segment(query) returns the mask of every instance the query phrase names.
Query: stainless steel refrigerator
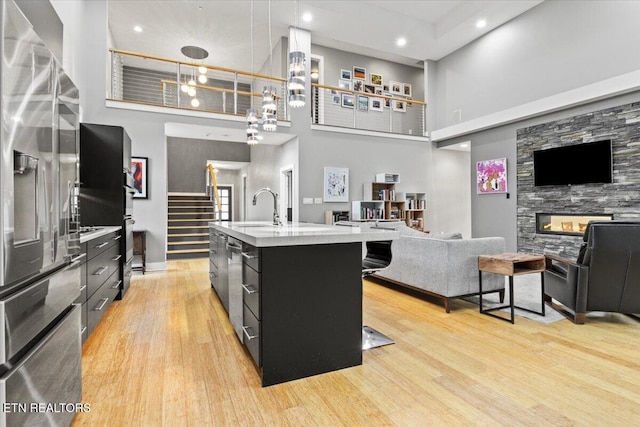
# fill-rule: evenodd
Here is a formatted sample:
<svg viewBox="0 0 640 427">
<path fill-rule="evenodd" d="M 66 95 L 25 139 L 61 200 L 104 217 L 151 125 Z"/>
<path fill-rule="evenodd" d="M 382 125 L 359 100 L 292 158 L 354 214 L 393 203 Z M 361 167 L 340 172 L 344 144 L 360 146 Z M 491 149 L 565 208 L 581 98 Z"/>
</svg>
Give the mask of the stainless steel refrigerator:
<svg viewBox="0 0 640 427">
<path fill-rule="evenodd" d="M 0 5 L 2 43 L 1 47 L 0 90 L 2 105 L 0 144 L 1 149 L 0 170 L 0 223 L 2 227 L 0 247 L 0 368 L 0 403 L 25 404 L 9 411 L 0 411 L 0 425 L 69 425 L 75 411 L 40 411 L 38 404 L 81 403 L 81 363 L 80 310 L 71 304 L 80 294 L 81 259 L 78 229 L 77 194 L 78 148 L 79 125 L 78 120 L 79 100 L 78 91 L 13 1 L 7 0 Z"/>
</svg>

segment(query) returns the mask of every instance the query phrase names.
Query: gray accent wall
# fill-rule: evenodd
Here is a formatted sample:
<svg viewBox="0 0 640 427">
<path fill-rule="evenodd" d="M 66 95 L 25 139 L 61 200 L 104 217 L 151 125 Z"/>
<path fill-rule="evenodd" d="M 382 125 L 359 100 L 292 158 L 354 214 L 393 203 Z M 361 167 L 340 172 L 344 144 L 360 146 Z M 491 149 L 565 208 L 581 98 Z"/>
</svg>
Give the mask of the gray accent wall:
<svg viewBox="0 0 640 427">
<path fill-rule="evenodd" d="M 169 192 L 205 192 L 205 170 L 208 160 L 229 161 L 247 162 L 251 161 L 249 145 L 243 143 L 203 140 L 185 138 L 167 137 L 167 179 Z"/>
<path fill-rule="evenodd" d="M 517 130 L 517 179 L 518 201 L 517 215 L 518 229 L 518 250 L 527 253 L 553 253 L 569 259 L 575 259 L 582 240 L 580 236 L 536 234 L 536 213 L 613 214 L 615 220 L 640 219 L 640 101 L 632 103 L 596 111 Z M 611 139 L 613 159 L 613 182 L 604 184 L 559 185 L 534 187 L 533 152 L 537 150 L 605 140 Z"/>
<path fill-rule="evenodd" d="M 455 123 L 454 110 L 461 110 L 461 122 L 469 120 L 640 69 L 640 32 L 637 27 L 640 20 L 640 1 L 595 1 L 545 1 L 466 46 L 438 61 L 434 70 L 437 74 L 435 90 L 438 103 L 429 105 L 437 110 L 436 123 L 431 129 L 439 129 Z"/>
<path fill-rule="evenodd" d="M 518 200 L 519 196 L 517 186 L 517 133 L 518 129 L 541 125 L 550 122 L 561 120 L 631 103 L 636 103 L 640 101 L 640 92 L 636 92 L 619 96 L 521 121 L 452 139 L 438 143 L 439 147 L 467 141 L 471 144 L 470 175 L 469 190 L 471 194 L 471 220 L 473 237 L 480 237 L 501 236 L 505 238 L 507 251 L 514 252 L 518 250 L 517 239 L 518 234 L 517 215 Z M 477 161 L 498 158 L 507 157 L 508 187 L 508 194 L 476 194 L 475 187 L 475 166 Z M 640 211 L 640 200 L 635 201 L 634 208 Z"/>
</svg>

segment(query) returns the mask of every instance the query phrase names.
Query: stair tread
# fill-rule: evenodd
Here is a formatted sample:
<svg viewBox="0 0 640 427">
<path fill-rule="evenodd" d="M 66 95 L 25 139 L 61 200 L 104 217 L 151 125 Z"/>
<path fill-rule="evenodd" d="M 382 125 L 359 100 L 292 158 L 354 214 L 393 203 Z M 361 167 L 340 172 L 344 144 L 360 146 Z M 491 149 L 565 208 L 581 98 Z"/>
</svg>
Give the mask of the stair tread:
<svg viewBox="0 0 640 427">
<path fill-rule="evenodd" d="M 168 236 L 171 237 L 194 237 L 203 236 L 201 237 L 207 236 L 208 238 L 209 234 L 210 233 L 169 233 Z"/>
<path fill-rule="evenodd" d="M 169 226 L 168 229 L 190 229 L 203 228 L 207 229 L 210 227 L 207 225 L 197 225 L 193 226 Z"/>
<path fill-rule="evenodd" d="M 205 253 L 210 252 L 208 248 L 204 249 L 185 249 L 173 250 L 169 250 L 168 249 L 167 254 L 171 254 L 190 253 Z"/>
<path fill-rule="evenodd" d="M 173 209 L 201 209 L 204 207 L 202 206 L 184 206 L 180 205 L 182 206 L 176 206 L 170 207 Z M 213 209 L 213 206 L 205 206 L 205 208 L 209 209 Z"/>
<path fill-rule="evenodd" d="M 176 246 L 183 245 L 209 245 L 209 240 L 207 239 L 208 240 L 192 241 L 180 241 L 168 242 L 168 245 Z"/>
<path fill-rule="evenodd" d="M 213 215 L 213 212 L 169 212 L 169 216 L 174 215 Z"/>
<path fill-rule="evenodd" d="M 168 222 L 209 222 L 212 220 L 209 218 L 200 219 L 196 218 L 192 218 L 194 219 L 168 219 Z"/>
</svg>

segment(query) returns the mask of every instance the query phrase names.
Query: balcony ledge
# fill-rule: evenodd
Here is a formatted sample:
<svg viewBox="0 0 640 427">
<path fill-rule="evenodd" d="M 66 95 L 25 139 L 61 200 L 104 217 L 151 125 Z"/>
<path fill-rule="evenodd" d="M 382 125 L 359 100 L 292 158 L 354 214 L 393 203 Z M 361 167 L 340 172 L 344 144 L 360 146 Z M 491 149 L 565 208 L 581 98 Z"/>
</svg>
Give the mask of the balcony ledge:
<svg viewBox="0 0 640 427">
<path fill-rule="evenodd" d="M 196 109 L 188 109 L 173 107 L 167 107 L 131 102 L 123 101 L 112 99 L 106 99 L 106 108 L 112 108 L 157 113 L 201 118 L 222 120 L 240 122 L 246 122 L 244 115 L 240 115 L 229 113 L 219 113 L 200 111 Z M 291 122 L 278 120 L 277 125 L 285 127 L 291 127 Z"/>
<path fill-rule="evenodd" d="M 411 135 L 399 134 L 388 132 L 373 131 L 361 129 L 349 128 L 327 125 L 311 124 L 311 130 L 315 130 L 329 132 L 343 133 L 378 137 L 425 142 L 429 142 L 430 140 L 428 136 Z"/>
</svg>

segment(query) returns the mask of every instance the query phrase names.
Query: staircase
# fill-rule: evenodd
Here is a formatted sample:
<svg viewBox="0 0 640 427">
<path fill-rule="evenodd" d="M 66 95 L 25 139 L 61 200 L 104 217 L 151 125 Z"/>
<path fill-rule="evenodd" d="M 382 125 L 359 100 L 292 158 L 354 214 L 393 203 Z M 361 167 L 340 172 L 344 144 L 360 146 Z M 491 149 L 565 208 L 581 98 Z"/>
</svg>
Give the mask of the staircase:
<svg viewBox="0 0 640 427">
<path fill-rule="evenodd" d="M 167 260 L 199 258 L 205 258 L 209 256 L 209 236 L 208 223 L 214 219 L 213 207 L 208 195 L 203 194 L 168 193 L 168 226 L 167 231 L 168 241 Z"/>
</svg>

